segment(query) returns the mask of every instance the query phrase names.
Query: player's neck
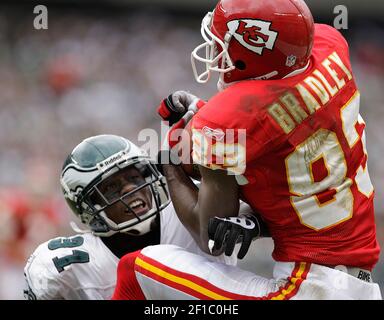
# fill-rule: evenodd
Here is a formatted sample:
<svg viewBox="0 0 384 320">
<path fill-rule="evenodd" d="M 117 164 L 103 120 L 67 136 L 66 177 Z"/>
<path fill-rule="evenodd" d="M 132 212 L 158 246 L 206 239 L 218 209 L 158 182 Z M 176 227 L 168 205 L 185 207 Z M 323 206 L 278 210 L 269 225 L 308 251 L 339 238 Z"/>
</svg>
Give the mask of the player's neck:
<svg viewBox="0 0 384 320">
<path fill-rule="evenodd" d="M 151 231 L 143 235 L 137 236 L 122 233 L 118 233 L 112 236 L 108 237 L 101 237 L 101 239 L 106 246 L 110 249 L 113 254 L 119 258 L 123 256 L 128 253 L 136 251 L 150 245 L 155 245 L 160 243 L 160 225 L 158 219 L 156 219 Z"/>
</svg>

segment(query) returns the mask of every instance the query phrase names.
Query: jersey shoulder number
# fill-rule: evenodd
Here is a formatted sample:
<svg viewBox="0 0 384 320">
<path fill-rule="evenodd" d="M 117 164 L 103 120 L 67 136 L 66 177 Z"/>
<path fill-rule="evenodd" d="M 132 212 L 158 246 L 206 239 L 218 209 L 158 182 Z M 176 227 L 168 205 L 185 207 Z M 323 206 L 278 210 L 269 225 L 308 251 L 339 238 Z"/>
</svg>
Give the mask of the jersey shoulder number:
<svg viewBox="0 0 384 320">
<path fill-rule="evenodd" d="M 89 253 L 84 249 L 84 236 L 77 235 L 72 237 L 59 237 L 51 240 L 40 245 L 29 258 L 25 267 L 24 272 L 26 283 L 26 287 L 24 291 L 25 298 L 30 299 L 52 299 L 57 298 L 62 286 L 69 281 L 64 281 L 65 275 L 62 273 L 74 264 L 87 263 L 90 261 Z"/>
</svg>

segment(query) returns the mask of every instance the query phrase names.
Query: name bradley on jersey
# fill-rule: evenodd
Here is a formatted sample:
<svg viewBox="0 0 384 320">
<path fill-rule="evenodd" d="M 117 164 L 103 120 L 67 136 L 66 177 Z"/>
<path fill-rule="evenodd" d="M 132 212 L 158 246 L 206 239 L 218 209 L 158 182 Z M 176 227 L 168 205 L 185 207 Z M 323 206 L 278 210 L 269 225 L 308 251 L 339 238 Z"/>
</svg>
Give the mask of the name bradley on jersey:
<svg viewBox="0 0 384 320">
<path fill-rule="evenodd" d="M 294 128 L 305 120 L 308 116 L 327 104 L 333 96 L 334 96 L 346 85 L 348 81 L 352 80 L 352 74 L 335 51 L 321 63 L 327 73 L 321 72 L 317 69 L 304 80 L 295 86 L 295 88 L 305 104 L 305 106 L 299 101 L 293 92 L 287 91 L 276 101 L 268 107 L 268 111 L 271 116 L 283 130 L 288 135 Z M 329 81 L 329 76 L 335 83 L 333 86 Z M 309 88 L 318 98 L 317 100 L 308 89 Z M 334 67 L 339 66 L 339 71 Z"/>
</svg>

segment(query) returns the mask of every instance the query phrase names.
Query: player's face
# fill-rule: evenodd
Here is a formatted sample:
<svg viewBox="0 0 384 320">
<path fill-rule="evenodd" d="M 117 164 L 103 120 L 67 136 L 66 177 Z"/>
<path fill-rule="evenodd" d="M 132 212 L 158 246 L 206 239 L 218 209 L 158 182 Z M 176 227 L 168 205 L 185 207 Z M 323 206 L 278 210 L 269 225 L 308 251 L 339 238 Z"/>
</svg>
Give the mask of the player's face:
<svg viewBox="0 0 384 320">
<path fill-rule="evenodd" d="M 152 194 L 150 189 L 148 186 L 135 192 L 128 196 L 125 196 L 122 201 L 118 201 L 111 206 L 105 209 L 105 211 L 109 218 L 118 224 L 130 220 L 135 217 L 134 213 L 138 216 L 144 215 L 146 213 L 152 208 Z M 146 181 L 142 174 L 134 167 L 127 167 L 108 178 L 99 185 L 99 189 L 104 196 L 110 203 L 129 193 L 140 186 L 146 183 Z"/>
</svg>

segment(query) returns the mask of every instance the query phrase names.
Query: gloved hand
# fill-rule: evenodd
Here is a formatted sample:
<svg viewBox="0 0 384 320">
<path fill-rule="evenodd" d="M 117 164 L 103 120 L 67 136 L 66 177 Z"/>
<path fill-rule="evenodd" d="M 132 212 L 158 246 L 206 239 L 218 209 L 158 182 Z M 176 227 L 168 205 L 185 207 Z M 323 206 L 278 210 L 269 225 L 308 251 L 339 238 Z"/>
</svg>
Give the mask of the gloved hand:
<svg viewBox="0 0 384 320">
<path fill-rule="evenodd" d="M 212 254 L 216 256 L 225 252 L 225 255 L 231 256 L 237 243 L 242 243 L 237 257 L 242 260 L 248 251 L 252 241 L 260 236 L 260 225 L 257 218 L 250 214 L 244 216 L 224 218 L 217 217 L 211 218 L 208 225 L 209 245 Z"/>
<path fill-rule="evenodd" d="M 192 94 L 188 92 L 184 91 L 176 91 L 168 96 L 168 97 L 161 102 L 157 110 L 162 119 L 168 121 L 170 126 L 171 126 L 178 122 L 186 113 L 186 112 L 191 110 L 195 113 L 203 106 L 205 105 L 205 102 Z"/>
<path fill-rule="evenodd" d="M 162 165 L 166 164 L 181 165 L 181 159 L 179 158 L 177 145 L 180 143 L 182 135 L 181 136 L 182 131 L 195 114 L 195 110 L 188 110 L 182 117 L 179 121 L 174 124 L 168 131 L 160 149 L 157 156 L 157 167 L 160 172 L 164 174 L 163 170 Z"/>
</svg>

